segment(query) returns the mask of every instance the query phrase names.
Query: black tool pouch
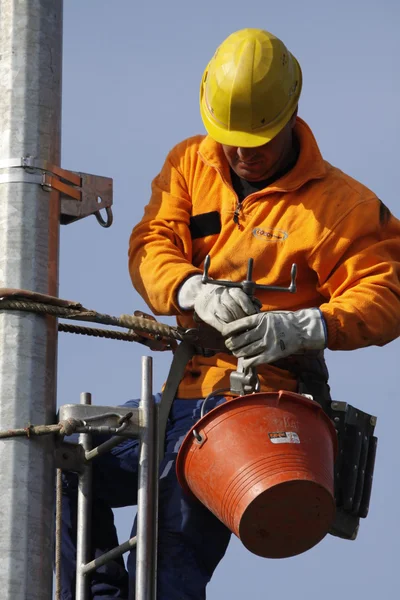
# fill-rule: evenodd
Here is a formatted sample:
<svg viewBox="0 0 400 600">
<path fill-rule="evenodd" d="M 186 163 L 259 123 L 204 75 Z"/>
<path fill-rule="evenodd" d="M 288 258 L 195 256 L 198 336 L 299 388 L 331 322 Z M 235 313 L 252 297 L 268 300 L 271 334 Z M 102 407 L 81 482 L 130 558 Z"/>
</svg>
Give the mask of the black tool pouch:
<svg viewBox="0 0 400 600">
<path fill-rule="evenodd" d="M 357 536 L 360 518 L 365 518 L 368 513 L 370 501 L 377 444 L 377 438 L 374 434 L 376 418 L 344 402 L 331 401 L 329 385 L 326 380 L 319 377 L 314 373 L 302 372 L 299 376 L 299 393 L 306 393 L 312 395 L 314 399 L 320 403 L 324 410 L 332 420 L 338 433 L 338 454 L 335 466 L 335 494 L 337 510 L 335 520 L 330 531 L 332 535 L 345 539 L 354 540 Z"/>
<path fill-rule="evenodd" d="M 332 402 L 330 408 L 330 415 L 338 432 L 339 453 L 335 466 L 335 492 L 337 508 L 337 517 L 333 527 L 331 533 L 349 539 L 355 539 L 358 529 L 359 519 L 367 517 L 370 503 L 377 444 L 377 438 L 374 433 L 377 418 L 343 402 Z"/>
</svg>

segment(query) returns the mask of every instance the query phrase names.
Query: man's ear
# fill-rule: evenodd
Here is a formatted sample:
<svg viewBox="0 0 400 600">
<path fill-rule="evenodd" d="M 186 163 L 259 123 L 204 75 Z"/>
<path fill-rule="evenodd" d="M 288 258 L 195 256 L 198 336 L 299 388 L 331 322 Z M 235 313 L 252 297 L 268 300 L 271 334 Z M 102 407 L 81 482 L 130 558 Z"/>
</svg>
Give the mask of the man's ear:
<svg viewBox="0 0 400 600">
<path fill-rule="evenodd" d="M 295 125 L 298 112 L 298 106 L 296 106 L 296 108 L 291 117 L 289 123 L 291 128 L 293 129 Z"/>
</svg>

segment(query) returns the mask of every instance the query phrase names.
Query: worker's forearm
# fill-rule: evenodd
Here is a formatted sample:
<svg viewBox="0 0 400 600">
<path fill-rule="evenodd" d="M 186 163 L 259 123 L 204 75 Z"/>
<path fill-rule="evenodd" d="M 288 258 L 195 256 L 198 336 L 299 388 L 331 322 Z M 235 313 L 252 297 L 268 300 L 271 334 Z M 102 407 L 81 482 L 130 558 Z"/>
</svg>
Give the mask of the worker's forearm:
<svg viewBox="0 0 400 600">
<path fill-rule="evenodd" d="M 366 289 L 360 286 L 354 292 L 346 294 L 342 297 L 325 304 L 320 307 L 326 323 L 328 335 L 327 347 L 332 350 L 350 350 L 374 345 L 382 346 L 393 340 L 400 335 L 400 298 L 390 290 L 377 286 L 375 290 L 376 296 L 372 294 L 371 287 Z"/>
<path fill-rule="evenodd" d="M 175 315 L 183 312 L 177 301 L 177 292 L 182 282 L 192 275 L 202 273 L 192 265 L 188 258 L 188 249 L 183 247 L 182 243 L 177 241 L 177 237 L 170 229 L 162 231 L 160 225 L 157 232 L 153 231 L 145 224 L 139 224 L 132 233 L 129 251 L 129 269 L 132 281 L 135 288 L 155 314 L 170 315 Z"/>
</svg>

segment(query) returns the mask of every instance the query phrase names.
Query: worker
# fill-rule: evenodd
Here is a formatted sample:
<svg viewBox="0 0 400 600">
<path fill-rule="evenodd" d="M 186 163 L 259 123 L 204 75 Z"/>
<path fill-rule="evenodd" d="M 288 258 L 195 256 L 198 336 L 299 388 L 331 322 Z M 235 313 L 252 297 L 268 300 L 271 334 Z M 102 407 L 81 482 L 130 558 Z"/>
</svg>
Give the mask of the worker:
<svg viewBox="0 0 400 600">
<path fill-rule="evenodd" d="M 224 337 L 226 349 L 215 353 L 196 353 L 186 365 L 170 413 L 160 477 L 158 560 L 158 600 L 204 599 L 208 582 L 227 548 L 231 532 L 200 503 L 184 495 L 175 476 L 175 459 L 182 439 L 199 417 L 202 399 L 210 395 L 208 409 L 226 400 L 218 390 L 230 387 L 229 377 L 241 357 L 245 369 L 256 367 L 261 391 L 298 391 L 301 384 L 320 383 L 320 389 L 329 392 L 323 349 L 350 350 L 373 345 L 382 346 L 400 336 L 400 223 L 372 191 L 323 159 L 310 127 L 297 115 L 303 77 L 298 61 L 277 37 L 261 29 L 243 29 L 232 34 L 216 49 L 201 78 L 200 111 L 207 135 L 198 135 L 182 141 L 170 151 L 160 172 L 153 181 L 151 198 L 140 223 L 133 228 L 129 249 L 129 269 L 133 284 L 155 315 L 176 315 L 179 326 L 191 329 L 203 321 Z M 134 503 L 137 450 L 136 441 L 126 441 L 94 465 L 95 506 L 94 553 L 106 550 L 116 542 L 110 507 Z M 292 263 L 298 264 L 297 292 L 293 294 L 258 289 L 253 299 L 241 289 L 201 282 L 206 255 L 210 255 L 210 277 L 216 280 L 244 281 L 249 257 L 253 259 L 253 279 L 261 285 L 288 286 Z M 122 564 L 111 563 L 92 576 L 92 598 L 127 598 L 127 577 Z M 74 551 L 72 531 L 75 518 L 71 503 L 74 493 L 72 475 L 66 476 L 64 534 L 69 539 L 64 555 L 64 600 L 72 600 Z M 133 588 L 135 555 L 133 550 L 127 563 Z"/>
</svg>

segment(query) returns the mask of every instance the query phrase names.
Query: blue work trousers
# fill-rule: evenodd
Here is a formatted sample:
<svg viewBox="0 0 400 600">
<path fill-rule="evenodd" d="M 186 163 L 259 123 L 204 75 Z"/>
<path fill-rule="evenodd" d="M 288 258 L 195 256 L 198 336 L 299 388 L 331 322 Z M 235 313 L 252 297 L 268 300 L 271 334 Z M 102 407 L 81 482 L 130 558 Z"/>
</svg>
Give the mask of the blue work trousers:
<svg viewBox="0 0 400 600">
<path fill-rule="evenodd" d="M 199 420 L 202 400 L 182 400 L 176 399 L 172 406 L 166 429 L 165 454 L 160 466 L 157 600 L 204 600 L 206 586 L 227 548 L 231 533 L 213 514 L 198 501 L 187 496 L 178 483 L 175 471 L 175 464 L 178 450 L 187 432 Z M 127 439 L 106 454 L 93 460 L 92 555 L 96 557 L 118 545 L 112 508 L 135 505 L 137 501 L 138 441 Z M 75 596 L 77 476 L 72 473 L 65 473 L 63 477 L 62 534 L 62 600 L 73 600 Z M 128 589 L 130 585 L 130 598 L 134 600 L 136 551 L 132 550 L 128 558 L 128 574 L 121 558 L 109 563 L 90 575 L 90 600 L 102 600 L 116 598 L 128 600 Z M 206 409 L 210 409 L 226 400 L 222 397 L 209 399 Z M 123 406 L 137 406 L 139 401 L 133 400 Z M 136 535 L 134 523 L 131 535 Z M 156 402 L 161 398 L 157 394 Z"/>
</svg>

